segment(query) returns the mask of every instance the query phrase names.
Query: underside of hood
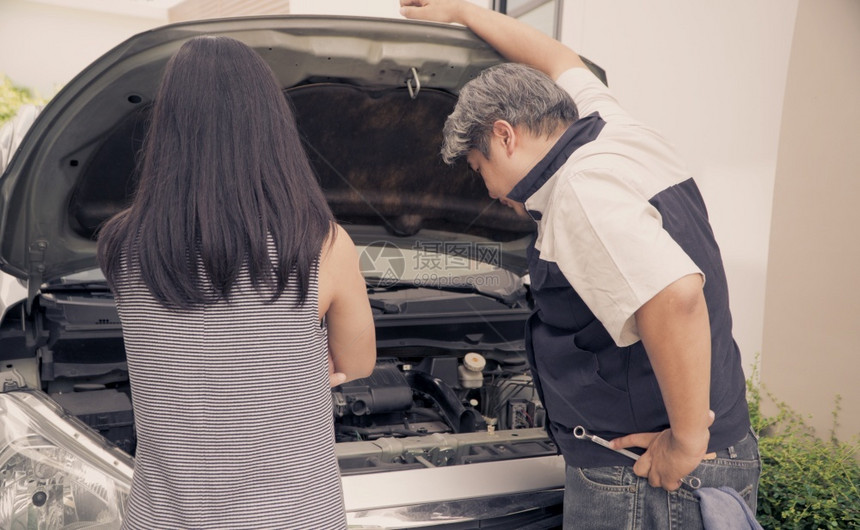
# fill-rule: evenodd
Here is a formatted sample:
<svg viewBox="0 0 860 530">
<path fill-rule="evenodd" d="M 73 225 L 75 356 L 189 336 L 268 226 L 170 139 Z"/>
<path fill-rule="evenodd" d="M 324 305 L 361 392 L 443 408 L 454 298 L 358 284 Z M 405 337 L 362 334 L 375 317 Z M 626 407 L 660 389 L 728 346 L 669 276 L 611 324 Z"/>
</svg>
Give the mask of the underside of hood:
<svg viewBox="0 0 860 530">
<path fill-rule="evenodd" d="M 207 33 L 233 37 L 255 48 L 272 67 L 294 107 L 305 147 L 338 221 L 348 224 L 383 226 L 392 237 L 413 235 L 426 228 L 504 241 L 520 238 L 533 230 L 533 223 L 517 218 L 511 211 L 489 198 L 481 180 L 462 162 L 447 167 L 440 158 L 442 124 L 454 106 L 459 88 L 485 68 L 502 61 L 494 51 L 464 28 L 408 21 L 353 18 L 288 16 L 216 20 L 168 26 L 135 36 L 103 56 L 74 79 L 48 104 L 30 129 L 0 181 L 0 267 L 6 272 L 29 281 L 31 293 L 43 282 L 95 267 L 96 231 L 103 222 L 128 205 L 137 184 L 136 163 L 154 96 L 166 61 L 187 39 Z"/>
</svg>

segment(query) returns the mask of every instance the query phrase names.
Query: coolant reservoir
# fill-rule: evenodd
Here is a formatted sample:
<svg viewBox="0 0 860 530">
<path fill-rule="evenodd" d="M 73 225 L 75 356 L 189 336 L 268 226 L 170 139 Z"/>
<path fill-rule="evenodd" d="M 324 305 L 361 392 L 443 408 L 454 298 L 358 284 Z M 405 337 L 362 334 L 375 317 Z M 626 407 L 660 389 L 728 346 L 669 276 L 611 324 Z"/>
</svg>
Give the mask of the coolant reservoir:
<svg viewBox="0 0 860 530">
<path fill-rule="evenodd" d="M 483 384 L 483 375 L 482 371 L 486 365 L 486 360 L 480 353 L 471 352 L 466 354 L 461 365 L 458 368 L 459 377 L 460 383 L 463 388 L 480 388 Z"/>
</svg>

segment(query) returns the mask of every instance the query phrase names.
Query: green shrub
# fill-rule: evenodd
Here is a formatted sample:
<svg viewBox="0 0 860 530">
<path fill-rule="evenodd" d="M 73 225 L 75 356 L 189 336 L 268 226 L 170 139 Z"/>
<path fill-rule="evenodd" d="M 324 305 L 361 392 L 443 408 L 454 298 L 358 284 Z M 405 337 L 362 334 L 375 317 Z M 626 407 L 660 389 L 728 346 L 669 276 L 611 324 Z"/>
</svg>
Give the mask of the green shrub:
<svg viewBox="0 0 860 530">
<path fill-rule="evenodd" d="M 13 117 L 21 106 L 25 104 L 43 104 L 46 100 L 36 96 L 28 89 L 16 86 L 12 82 L 7 76 L 3 75 L 0 78 L 0 125 Z"/>
<path fill-rule="evenodd" d="M 763 467 L 758 496 L 757 519 L 765 529 L 837 529 L 860 528 L 860 464 L 857 459 L 858 441 L 840 442 L 835 436 L 841 398 L 837 396 L 833 414 L 834 422 L 829 440 L 821 440 L 800 415 L 768 393 L 767 395 L 777 406 L 776 416 L 766 416 L 761 412 L 762 390 L 755 371 L 747 382 L 749 406 L 753 428 L 761 435 L 759 441 Z"/>
</svg>

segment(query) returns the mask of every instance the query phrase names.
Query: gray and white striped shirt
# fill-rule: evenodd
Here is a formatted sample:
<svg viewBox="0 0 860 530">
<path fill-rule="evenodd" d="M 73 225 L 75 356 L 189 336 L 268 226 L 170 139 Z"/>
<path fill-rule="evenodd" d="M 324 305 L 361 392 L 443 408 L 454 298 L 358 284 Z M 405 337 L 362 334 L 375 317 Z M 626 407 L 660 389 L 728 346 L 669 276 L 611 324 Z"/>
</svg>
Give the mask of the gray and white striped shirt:
<svg viewBox="0 0 860 530">
<path fill-rule="evenodd" d="M 138 441 L 132 487 L 123 529 L 218 528 L 336 529 L 346 527 L 341 484 L 336 460 L 327 363 L 327 335 L 318 318 L 318 272 L 315 266 L 306 303 L 297 307 L 299 288 L 293 277 L 282 296 L 274 304 L 254 289 L 244 269 L 230 299 L 189 311 L 170 311 L 157 302 L 133 269 L 127 269 L 117 287 L 116 299 L 126 347 Z"/>
</svg>

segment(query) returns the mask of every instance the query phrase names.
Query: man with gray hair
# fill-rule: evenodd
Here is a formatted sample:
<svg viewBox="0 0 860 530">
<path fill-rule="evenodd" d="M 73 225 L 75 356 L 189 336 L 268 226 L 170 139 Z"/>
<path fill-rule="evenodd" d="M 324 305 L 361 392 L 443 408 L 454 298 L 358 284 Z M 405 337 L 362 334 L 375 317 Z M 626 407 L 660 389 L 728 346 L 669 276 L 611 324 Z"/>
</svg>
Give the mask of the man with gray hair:
<svg viewBox="0 0 860 530">
<path fill-rule="evenodd" d="M 490 196 L 532 218 L 538 224 L 535 239 L 529 249 L 529 274 L 535 309 L 526 326 L 526 346 L 536 387 L 547 412 L 548 430 L 566 461 L 565 528 L 702 528 L 702 516 L 688 474 L 707 487 L 733 488 L 754 513 L 761 465 L 756 440 L 750 426 L 740 354 L 732 335 L 727 285 L 722 261 L 699 190 L 672 148 L 659 134 L 628 115 L 573 50 L 521 22 L 463 0 L 401 0 L 401 13 L 408 18 L 464 24 L 512 62 L 485 70 L 461 90 L 457 106 L 445 124 L 442 156 L 449 163 L 462 156 L 483 179 Z M 576 426 L 610 440 L 612 449 L 633 448 L 642 455 L 634 464 L 628 457 L 573 435 Z"/>
</svg>

